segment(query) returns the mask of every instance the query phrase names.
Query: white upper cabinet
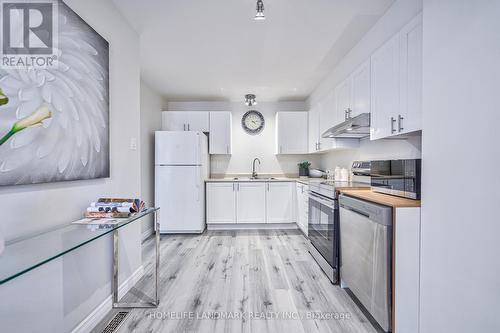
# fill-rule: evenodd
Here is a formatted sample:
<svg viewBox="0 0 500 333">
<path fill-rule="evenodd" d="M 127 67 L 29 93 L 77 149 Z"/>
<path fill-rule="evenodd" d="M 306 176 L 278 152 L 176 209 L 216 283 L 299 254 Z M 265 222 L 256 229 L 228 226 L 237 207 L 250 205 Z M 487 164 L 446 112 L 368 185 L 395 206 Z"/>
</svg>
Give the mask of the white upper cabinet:
<svg viewBox="0 0 500 333">
<path fill-rule="evenodd" d="M 337 122 L 333 125 L 335 125 L 344 121 L 348 118 L 350 113 L 352 113 L 352 83 L 351 76 L 343 81 L 335 88 L 336 110 L 337 118 Z"/>
<path fill-rule="evenodd" d="M 354 117 L 360 114 L 365 113 L 371 113 L 371 93 L 370 86 L 371 82 L 370 77 L 371 77 L 370 68 L 370 58 L 362 64 L 352 73 L 351 77 L 352 91 L 351 96 L 350 114 L 349 112 L 350 117 Z"/>
<path fill-rule="evenodd" d="M 308 131 L 309 138 L 308 142 L 309 150 L 308 148 L 309 153 L 314 153 L 319 151 L 320 142 L 319 141 L 320 134 L 319 131 L 319 114 L 321 105 L 319 103 L 313 106 L 312 106 L 308 113 L 309 118 L 308 125 L 309 130 Z"/>
<path fill-rule="evenodd" d="M 162 114 L 162 130 L 167 131 L 185 131 L 186 129 L 186 116 L 182 114 L 184 113 L 182 112 L 175 112 L 163 111 Z"/>
<path fill-rule="evenodd" d="M 308 152 L 308 112 L 276 112 L 276 154 L 304 154 Z"/>
<path fill-rule="evenodd" d="M 163 111 L 162 114 L 162 130 L 171 131 L 194 131 L 209 132 L 209 112 L 202 112 L 180 111 Z"/>
<path fill-rule="evenodd" d="M 396 133 L 397 129 L 397 121 L 396 117 L 399 109 L 399 36 L 397 35 L 389 40 L 372 55 L 371 60 L 371 125 L 370 134 L 371 140 L 387 137 Z"/>
<path fill-rule="evenodd" d="M 370 113 L 370 65 L 370 59 L 361 64 L 348 78 L 343 81 L 335 88 L 336 112 L 335 125 L 341 123 L 351 116 L 351 118 L 363 113 Z"/>
<path fill-rule="evenodd" d="M 329 149 L 332 143 L 332 139 L 326 138 L 322 138 L 322 134 L 331 127 L 335 123 L 336 115 L 335 94 L 332 90 L 326 97 L 321 100 L 319 111 L 319 150 L 322 151 Z"/>
<path fill-rule="evenodd" d="M 257 182 L 253 183 L 249 182 L 243 182 L 241 183 L 236 183 L 237 213 L 237 223 L 266 223 L 266 183 Z"/>
<path fill-rule="evenodd" d="M 422 66 L 423 52 L 422 47 L 423 43 L 422 38 L 423 29 L 422 28 L 422 15 L 420 14 L 401 30 L 400 35 L 400 113 L 398 116 L 398 134 L 413 132 L 422 129 L 422 78 L 423 70 Z"/>
<path fill-rule="evenodd" d="M 232 116 L 230 112 L 210 112 L 209 119 L 210 117 L 209 134 L 209 154 L 226 154 L 228 155 L 232 153 Z"/>
<path fill-rule="evenodd" d="M 207 203 L 207 223 L 211 224 L 232 223 L 236 223 L 236 203 L 235 186 L 238 184 L 221 182 L 222 183 L 207 183 L 206 188 L 207 193 L 206 197 Z"/>
<path fill-rule="evenodd" d="M 270 183 L 267 183 L 267 223 L 295 223 L 294 212 L 295 205 L 294 204 L 295 184 L 290 182 L 274 182 Z"/>
<path fill-rule="evenodd" d="M 411 21 L 395 36 L 388 41 L 371 56 L 371 140 L 373 140 L 413 132 L 421 129 L 422 95 L 422 15 L 420 14 Z"/>
<path fill-rule="evenodd" d="M 323 138 L 321 137 L 324 132 L 334 125 L 334 118 L 336 120 L 335 95 L 332 93 L 311 108 L 309 112 L 309 153 L 319 153 L 337 149 L 347 149 L 359 147 L 359 140 L 355 139 L 341 139 Z"/>
</svg>

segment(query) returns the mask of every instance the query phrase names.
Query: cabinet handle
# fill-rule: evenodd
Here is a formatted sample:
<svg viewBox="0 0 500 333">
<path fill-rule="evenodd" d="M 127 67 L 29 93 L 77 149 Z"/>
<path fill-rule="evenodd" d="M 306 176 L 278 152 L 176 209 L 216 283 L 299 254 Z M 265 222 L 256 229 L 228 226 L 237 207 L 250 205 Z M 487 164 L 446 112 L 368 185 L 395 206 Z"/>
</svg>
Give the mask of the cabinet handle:
<svg viewBox="0 0 500 333">
<path fill-rule="evenodd" d="M 321 142 L 318 142 L 317 146 L 318 146 L 317 150 L 319 151 L 321 148 Z"/>
<path fill-rule="evenodd" d="M 349 107 L 347 110 L 348 119 L 352 118 L 352 111 Z"/>
<path fill-rule="evenodd" d="M 394 126 L 396 122 L 396 119 L 393 117 L 391 117 L 391 134 L 396 132 L 396 128 L 395 130 Z"/>
<path fill-rule="evenodd" d="M 234 193 L 235 190 L 235 185 L 233 182 L 232 187 Z"/>
<path fill-rule="evenodd" d="M 229 146 L 226 146 L 226 153 L 229 154 Z"/>
<path fill-rule="evenodd" d="M 186 124 L 183 124 L 183 130 L 186 131 Z"/>
<path fill-rule="evenodd" d="M 188 131 L 190 131 L 190 124 L 187 125 Z"/>
<path fill-rule="evenodd" d="M 404 119 L 405 118 L 400 115 L 398 115 L 398 131 L 400 132 L 405 129 L 403 127 L 402 125 L 402 122 Z"/>
<path fill-rule="evenodd" d="M 346 109 L 344 110 L 345 116 L 345 120 L 349 119 L 348 118 L 348 110 Z"/>
</svg>

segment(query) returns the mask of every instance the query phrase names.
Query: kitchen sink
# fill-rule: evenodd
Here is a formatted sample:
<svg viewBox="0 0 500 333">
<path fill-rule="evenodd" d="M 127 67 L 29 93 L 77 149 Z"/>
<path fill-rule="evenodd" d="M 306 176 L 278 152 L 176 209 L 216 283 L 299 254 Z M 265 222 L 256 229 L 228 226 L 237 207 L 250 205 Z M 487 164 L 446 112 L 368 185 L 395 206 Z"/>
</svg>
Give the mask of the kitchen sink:
<svg viewBox="0 0 500 333">
<path fill-rule="evenodd" d="M 234 180 L 249 181 L 263 181 L 274 180 L 277 178 L 271 177 L 235 177 Z"/>
</svg>

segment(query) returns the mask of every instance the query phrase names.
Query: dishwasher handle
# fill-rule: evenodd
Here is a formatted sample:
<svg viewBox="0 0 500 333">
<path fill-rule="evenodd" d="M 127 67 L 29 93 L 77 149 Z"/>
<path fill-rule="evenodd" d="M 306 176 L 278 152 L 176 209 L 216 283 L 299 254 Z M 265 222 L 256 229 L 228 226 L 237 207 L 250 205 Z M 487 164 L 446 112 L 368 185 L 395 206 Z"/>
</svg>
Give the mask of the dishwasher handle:
<svg viewBox="0 0 500 333">
<path fill-rule="evenodd" d="M 340 207 L 344 209 L 348 210 L 359 215 L 361 215 L 367 218 L 370 218 L 370 214 L 369 214 L 365 212 L 360 211 L 351 207 L 349 207 L 345 205 L 340 204 Z"/>
<path fill-rule="evenodd" d="M 382 205 L 368 201 L 352 197 L 342 194 L 339 198 L 339 204 L 341 208 L 346 209 L 363 216 L 366 217 L 375 223 L 387 226 L 392 226 L 393 214 L 392 207 Z"/>
</svg>

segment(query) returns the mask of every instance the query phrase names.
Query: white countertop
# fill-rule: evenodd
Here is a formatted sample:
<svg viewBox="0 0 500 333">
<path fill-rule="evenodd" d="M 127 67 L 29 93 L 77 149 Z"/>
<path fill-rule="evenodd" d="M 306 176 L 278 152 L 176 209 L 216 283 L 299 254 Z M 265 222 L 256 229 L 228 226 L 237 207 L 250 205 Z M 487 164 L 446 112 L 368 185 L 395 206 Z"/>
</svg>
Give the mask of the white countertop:
<svg viewBox="0 0 500 333">
<path fill-rule="evenodd" d="M 307 185 L 312 182 L 320 183 L 326 180 L 323 178 L 309 178 L 287 177 L 275 177 L 255 179 L 251 179 L 247 176 L 242 176 L 238 177 L 216 178 L 209 178 L 204 181 L 208 183 L 225 182 L 299 182 Z"/>
</svg>

